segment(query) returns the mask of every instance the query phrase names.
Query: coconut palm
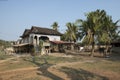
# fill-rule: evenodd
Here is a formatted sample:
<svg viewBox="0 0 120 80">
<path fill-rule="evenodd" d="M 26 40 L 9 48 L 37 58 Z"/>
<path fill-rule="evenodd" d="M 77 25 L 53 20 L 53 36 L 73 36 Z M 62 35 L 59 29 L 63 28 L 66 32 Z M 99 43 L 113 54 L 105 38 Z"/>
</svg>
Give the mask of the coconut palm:
<svg viewBox="0 0 120 80">
<path fill-rule="evenodd" d="M 105 52 L 105 56 L 106 56 L 109 46 L 108 46 L 111 42 L 117 38 L 119 32 L 117 33 L 116 31 L 118 27 L 119 26 L 116 26 L 119 21 L 118 19 L 116 22 L 114 22 L 112 21 L 112 17 L 110 16 L 106 16 L 104 19 L 103 27 L 102 28 L 102 32 L 100 33 L 101 35 L 99 37 L 99 41 L 105 44 L 106 46 Z"/>
<path fill-rule="evenodd" d="M 66 33 L 65 31 L 66 36 L 66 40 L 69 40 L 71 42 L 77 42 L 75 41 L 79 38 L 77 36 L 78 30 L 77 26 L 73 23 L 70 23 L 70 22 L 66 24 L 67 28 Z"/>
<path fill-rule="evenodd" d="M 78 36 L 78 27 L 73 23 L 68 22 L 66 25 L 67 27 L 67 29 L 64 35 L 63 35 L 66 41 L 73 42 L 73 43 L 77 41 L 78 37 L 77 34 Z M 73 51 L 74 47 L 73 46 L 75 45 L 71 45 L 71 48 Z"/>
<path fill-rule="evenodd" d="M 108 45 L 113 38 L 114 40 L 115 34 L 116 36 L 116 31 L 117 27 L 115 27 L 116 25 L 119 21 L 119 20 L 114 23 L 113 22 L 110 16 L 108 16 L 104 10 L 98 10 L 91 12 L 87 14 L 86 13 L 87 19 L 85 20 L 78 20 L 75 22 L 82 24 L 78 27 L 80 27 L 79 29 L 81 30 L 79 30 L 81 34 L 80 38 L 81 37 L 85 36 L 83 40 L 83 42 L 88 43 L 86 44 L 90 44 L 92 45 L 91 56 L 93 56 L 94 52 L 94 47 L 96 42 L 100 42 L 100 41 L 106 44 L 107 45 Z M 107 52 L 108 46 L 106 46 L 106 50 Z"/>
<path fill-rule="evenodd" d="M 54 30 L 58 31 L 58 27 L 59 27 L 57 22 L 54 22 L 51 26 L 53 29 Z"/>
<path fill-rule="evenodd" d="M 77 20 L 77 22 L 81 22 L 81 27 L 80 28 L 82 31 L 82 33 L 85 37 L 83 41 L 87 42 L 87 44 L 91 44 L 92 45 L 91 56 L 93 56 L 94 52 L 94 48 L 97 36 L 100 35 L 98 33 L 102 32 L 102 28 L 101 28 L 103 25 L 103 21 L 106 15 L 106 12 L 103 10 L 98 10 L 91 12 L 87 14 L 86 13 L 87 19 L 85 20 Z"/>
</svg>

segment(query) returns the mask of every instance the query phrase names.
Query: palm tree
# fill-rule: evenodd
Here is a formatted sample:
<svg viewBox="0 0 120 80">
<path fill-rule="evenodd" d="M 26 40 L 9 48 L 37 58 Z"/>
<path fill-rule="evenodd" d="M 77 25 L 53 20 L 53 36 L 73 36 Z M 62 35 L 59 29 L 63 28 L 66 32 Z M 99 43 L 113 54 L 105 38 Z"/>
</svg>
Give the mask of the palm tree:
<svg viewBox="0 0 120 80">
<path fill-rule="evenodd" d="M 81 30 L 79 30 L 81 34 L 80 38 L 81 37 L 85 36 L 83 42 L 84 42 L 90 45 L 90 44 L 92 45 L 91 56 L 93 56 L 94 52 L 94 47 L 96 42 L 100 42 L 98 43 L 102 42 L 106 44 L 106 51 L 108 50 L 108 46 L 107 45 L 111 42 L 112 38 L 113 40 L 116 34 L 117 36 L 116 31 L 117 27 L 115 27 L 116 25 L 119 21 L 119 20 L 114 23 L 113 22 L 110 16 L 108 16 L 104 10 L 98 10 L 91 12 L 87 14 L 86 13 L 87 19 L 85 20 L 78 20 L 75 22 L 82 24 L 78 27 L 80 27 L 79 29 Z"/>
<path fill-rule="evenodd" d="M 97 33 L 100 33 L 102 31 L 101 27 L 103 26 L 103 22 L 105 15 L 106 17 L 106 12 L 103 10 L 98 10 L 91 12 L 87 14 L 86 13 L 87 19 L 85 20 L 78 20 L 76 21 L 81 22 L 81 26 L 80 29 L 81 29 L 84 36 L 85 36 L 84 41 L 87 41 L 87 44 L 91 44 L 92 46 L 91 55 L 92 57 L 94 53 L 95 41 L 96 43 L 96 38 L 99 34 Z"/>
<path fill-rule="evenodd" d="M 104 21 L 102 29 L 103 31 L 99 34 L 101 34 L 99 40 L 100 41 L 104 43 L 105 43 L 106 47 L 105 52 L 105 58 L 109 47 L 108 45 L 112 42 L 111 41 L 115 40 L 118 35 L 119 31 L 118 34 L 116 31 L 118 27 L 119 26 L 116 26 L 119 21 L 118 19 L 116 22 L 114 22 L 112 21 L 112 17 L 110 16 L 106 16 L 104 19 Z"/>
<path fill-rule="evenodd" d="M 73 23 L 70 23 L 70 22 L 66 24 L 67 28 L 66 32 L 64 33 L 67 35 L 66 38 L 68 40 L 71 42 L 76 42 L 77 38 L 78 39 L 77 35 L 78 31 L 78 27 Z"/>
<path fill-rule="evenodd" d="M 51 26 L 53 29 L 54 30 L 58 31 L 58 27 L 59 27 L 57 22 L 54 22 Z"/>
<path fill-rule="evenodd" d="M 78 38 L 77 34 L 78 36 L 78 27 L 73 23 L 68 22 L 66 25 L 67 27 L 67 29 L 64 35 L 65 39 L 66 40 L 72 42 L 76 42 Z M 73 46 L 75 45 L 71 45 L 71 48 L 73 51 L 74 47 Z"/>
</svg>

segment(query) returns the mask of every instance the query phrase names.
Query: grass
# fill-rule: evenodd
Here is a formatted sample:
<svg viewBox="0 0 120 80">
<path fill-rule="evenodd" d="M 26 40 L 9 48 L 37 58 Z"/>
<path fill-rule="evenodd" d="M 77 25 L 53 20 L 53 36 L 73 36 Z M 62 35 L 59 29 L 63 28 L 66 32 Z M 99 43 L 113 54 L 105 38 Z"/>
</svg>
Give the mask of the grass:
<svg viewBox="0 0 120 80">
<path fill-rule="evenodd" d="M 21 80 L 40 80 L 40 77 L 32 77 L 23 79 Z"/>
<path fill-rule="evenodd" d="M 65 62 L 69 63 L 76 62 L 81 62 L 77 64 L 71 64 L 67 65 L 67 64 L 60 67 L 55 68 L 58 69 L 68 75 L 71 79 L 72 80 L 80 80 L 78 79 L 83 80 L 108 80 L 109 76 L 111 80 L 114 80 L 114 77 L 116 80 L 119 79 L 119 76 L 117 76 L 117 78 L 116 79 L 116 75 L 118 75 L 120 74 L 120 62 L 119 64 L 120 58 L 119 60 L 120 56 L 119 54 L 112 54 L 110 58 L 102 58 L 92 57 L 94 58 L 86 57 L 77 56 L 73 57 L 57 57 L 48 55 L 46 56 L 39 56 L 41 57 L 37 56 L 33 57 L 29 56 L 21 57 L 10 60 L 0 64 L 0 71 L 4 71 L 17 69 L 31 67 L 40 67 L 40 71 L 43 71 L 44 75 L 43 73 L 42 75 L 47 77 L 50 78 L 51 78 L 50 76 L 54 77 L 56 76 L 52 74 L 48 71 L 47 70 L 49 67 L 50 66 L 55 65 L 53 64 L 65 63 Z M 36 76 L 31 76 L 31 79 L 29 78 L 24 79 L 27 80 L 38 80 L 41 78 L 37 76 L 35 77 Z M 49 75 L 45 74 L 48 73 L 49 73 Z M 45 73 L 44 73 L 45 71 L 47 72 Z M 48 65 L 43 65 L 46 64 Z M 49 65 L 50 64 L 52 65 Z"/>
<path fill-rule="evenodd" d="M 46 63 L 51 64 L 55 64 L 67 62 L 74 62 L 81 61 L 81 62 L 86 60 L 85 58 L 77 57 L 63 57 L 47 56 L 42 56 L 38 57 L 38 56 L 34 58 L 35 60 L 35 62 L 34 62 L 32 57 L 30 56 L 26 56 L 28 57 L 22 57 L 18 59 L 13 59 L 4 63 L 0 64 L 0 72 L 1 70 L 5 71 L 3 70 L 8 70 L 20 68 L 28 67 L 32 66 L 31 67 L 39 66 Z M 113 60 L 112 62 L 111 58 L 109 61 L 109 59 L 107 60 L 103 60 L 99 61 L 101 60 L 94 58 L 89 59 L 95 62 L 85 62 L 81 64 L 75 65 L 76 66 L 89 69 L 95 69 L 95 68 L 103 70 L 107 70 L 116 72 L 120 73 L 120 65 L 119 61 L 115 61 Z M 5 59 L 9 57 L 12 57 L 10 56 L 2 55 L 1 57 Z M 38 64 L 35 64 L 36 63 Z"/>
<path fill-rule="evenodd" d="M 58 57 L 52 56 L 46 55 L 48 56 L 43 55 L 45 56 L 39 56 L 41 57 L 37 56 L 33 57 L 35 58 L 29 57 L 23 57 L 23 59 L 27 61 L 34 62 L 34 61 L 40 64 L 48 63 L 51 64 L 55 64 L 67 62 L 74 62 L 82 60 L 82 58 L 78 57 Z M 34 59 L 34 60 L 33 61 L 33 59 Z"/>
<path fill-rule="evenodd" d="M 28 67 L 33 67 L 42 66 L 42 65 L 47 63 L 48 64 L 55 64 L 67 62 L 73 62 L 81 60 L 81 59 L 79 56 L 78 58 L 74 57 L 70 58 L 64 57 L 60 57 L 46 56 L 36 57 L 38 56 L 34 57 L 35 61 L 33 61 L 33 57 L 29 56 L 25 56 L 27 57 L 22 57 L 13 59 L 0 64 L 0 68 L 1 66 L 0 71 L 4 71 L 16 69 Z M 5 59 L 8 57 L 4 58 Z"/>
<path fill-rule="evenodd" d="M 99 70 L 106 71 L 110 71 L 120 73 L 120 63 L 116 62 L 109 61 L 105 62 L 107 61 L 101 61 L 103 62 L 90 63 L 84 63 L 79 65 L 79 67 L 81 67 L 85 69 Z"/>
<path fill-rule="evenodd" d="M 4 60 L 11 57 L 10 55 L 0 55 L 0 60 Z"/>
<path fill-rule="evenodd" d="M 30 67 L 35 67 L 37 66 L 33 63 L 26 61 L 25 61 L 22 59 L 14 59 L 10 60 L 0 64 L 0 71 L 4 71 L 17 69 L 21 68 Z"/>
<path fill-rule="evenodd" d="M 6 55 L 3 51 L 0 51 L 0 60 L 4 60 L 13 56 L 10 55 Z"/>
<path fill-rule="evenodd" d="M 69 62 L 73 62 L 82 60 L 82 58 L 78 57 L 60 57 L 48 56 L 44 56 L 42 57 L 48 61 L 48 63 L 54 63 L 52 64 L 60 63 Z"/>
<path fill-rule="evenodd" d="M 73 80 L 107 80 L 109 79 L 103 76 L 98 75 L 88 71 L 81 69 L 77 69 L 65 67 L 61 67 L 61 69 L 60 70 L 64 72 Z"/>
</svg>

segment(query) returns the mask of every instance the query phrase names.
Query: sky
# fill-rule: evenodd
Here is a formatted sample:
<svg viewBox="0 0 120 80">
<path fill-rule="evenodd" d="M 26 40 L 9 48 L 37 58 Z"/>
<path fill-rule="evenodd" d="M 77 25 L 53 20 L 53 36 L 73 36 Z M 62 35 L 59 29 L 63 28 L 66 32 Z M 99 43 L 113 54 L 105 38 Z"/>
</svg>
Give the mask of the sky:
<svg viewBox="0 0 120 80">
<path fill-rule="evenodd" d="M 94 11 L 98 9 L 102 10 L 104 9 L 107 13 L 108 15 L 112 16 L 113 21 L 116 21 L 120 19 L 120 0 L 0 0 L 0 39 L 7 40 L 7 41 L 12 40 L 16 41 L 23 33 L 25 29 L 30 29 L 32 25 L 33 26 L 44 27 L 48 28 L 52 28 L 51 26 L 55 21 L 58 22 L 59 27 L 59 31 L 62 33 L 64 33 L 66 29 L 66 26 L 65 26 L 67 22 L 74 22 L 78 19 L 86 19 L 85 14 L 86 13 L 90 13 L 88 12 Z M 120 25 L 120 23 L 117 24 Z"/>
</svg>

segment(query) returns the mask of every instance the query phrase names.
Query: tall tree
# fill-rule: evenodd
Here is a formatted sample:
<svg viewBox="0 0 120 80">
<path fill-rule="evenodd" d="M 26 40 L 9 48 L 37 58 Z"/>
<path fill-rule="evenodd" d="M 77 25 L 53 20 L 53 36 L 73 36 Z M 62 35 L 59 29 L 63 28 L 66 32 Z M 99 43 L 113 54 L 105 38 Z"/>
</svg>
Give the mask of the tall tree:
<svg viewBox="0 0 120 80">
<path fill-rule="evenodd" d="M 65 39 L 66 40 L 72 42 L 76 42 L 78 38 L 77 34 L 78 36 L 78 27 L 73 23 L 68 22 L 66 25 L 67 27 L 67 29 L 64 35 L 63 35 Z M 74 47 L 73 46 L 75 45 L 71 45 L 71 48 L 73 51 Z"/>
<path fill-rule="evenodd" d="M 66 33 L 65 31 L 66 39 L 67 40 L 69 40 L 71 42 L 76 42 L 77 38 L 78 39 L 77 35 L 78 31 L 78 27 L 73 23 L 70 23 L 70 22 L 66 24 L 67 28 Z"/>
<path fill-rule="evenodd" d="M 118 35 L 119 31 L 118 34 L 116 31 L 118 27 L 117 24 L 119 21 L 118 19 L 116 22 L 114 22 L 112 21 L 112 17 L 107 15 L 106 15 L 105 19 L 104 17 L 103 27 L 101 27 L 102 32 L 99 33 L 102 35 L 98 36 L 98 41 L 104 43 L 106 46 L 105 52 L 105 56 L 106 56 L 110 43 L 116 39 Z"/>
<path fill-rule="evenodd" d="M 57 22 L 54 22 L 51 26 L 53 29 L 54 30 L 58 31 L 58 27 L 59 27 Z"/>
<path fill-rule="evenodd" d="M 87 44 L 91 44 L 92 45 L 91 56 L 93 56 L 94 52 L 94 47 L 96 42 L 100 42 L 101 41 L 106 44 L 106 52 L 108 48 L 107 44 L 108 45 L 112 39 L 115 39 L 112 37 L 115 37 L 117 26 L 116 28 L 116 24 L 120 21 L 119 20 L 114 23 L 113 23 L 112 19 L 108 14 L 107 16 L 106 11 L 102 10 L 95 10 L 97 11 L 93 11 L 87 14 L 86 15 L 87 19 L 85 20 L 78 20 L 75 22 L 80 23 L 81 23 L 80 30 L 81 36 L 85 36 L 83 41 L 87 43 Z"/>
<path fill-rule="evenodd" d="M 94 53 L 95 41 L 96 43 L 96 38 L 99 34 L 98 33 L 102 31 L 101 27 L 103 26 L 103 22 L 106 15 L 106 12 L 103 10 L 95 10 L 97 11 L 93 11 L 87 14 L 86 13 L 87 19 L 85 20 L 77 20 L 81 22 L 81 27 L 83 31 L 81 32 L 85 31 L 84 34 L 85 38 L 83 39 L 85 40 L 89 43 L 87 44 L 91 44 L 92 46 L 91 55 L 92 57 Z"/>
</svg>

